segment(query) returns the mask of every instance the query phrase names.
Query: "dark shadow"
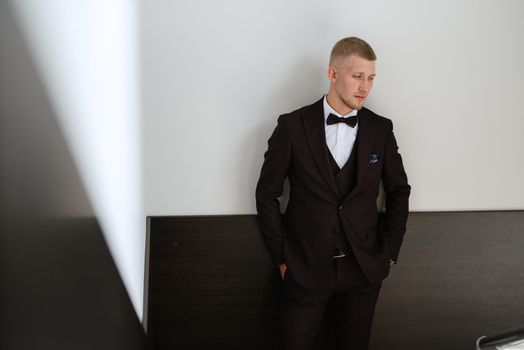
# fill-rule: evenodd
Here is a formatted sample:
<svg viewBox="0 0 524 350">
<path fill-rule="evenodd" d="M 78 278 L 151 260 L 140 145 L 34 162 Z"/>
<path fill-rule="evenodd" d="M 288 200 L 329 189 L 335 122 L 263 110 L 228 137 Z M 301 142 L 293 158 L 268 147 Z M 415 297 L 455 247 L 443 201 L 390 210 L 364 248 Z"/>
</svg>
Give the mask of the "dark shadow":
<svg viewBox="0 0 524 350">
<path fill-rule="evenodd" d="M 0 267 L 0 349 L 145 349 L 144 333 L 105 242 L 99 225 L 92 211 L 83 186 L 59 127 L 54 113 L 30 54 L 26 47 L 10 7 L 5 0 L 0 0 Z"/>
</svg>

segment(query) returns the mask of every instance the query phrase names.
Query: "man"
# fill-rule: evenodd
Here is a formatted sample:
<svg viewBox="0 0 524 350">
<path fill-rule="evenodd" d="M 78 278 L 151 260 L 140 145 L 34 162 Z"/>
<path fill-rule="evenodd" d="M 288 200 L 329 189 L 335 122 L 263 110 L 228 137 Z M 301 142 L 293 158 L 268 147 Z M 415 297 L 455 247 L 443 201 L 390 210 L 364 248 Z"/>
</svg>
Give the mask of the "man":
<svg viewBox="0 0 524 350">
<path fill-rule="evenodd" d="M 363 350 L 368 348 L 372 319 L 382 280 L 388 275 L 390 267 L 397 259 L 406 227 L 410 189 L 393 132 L 392 122 L 362 107 L 372 88 L 375 75 L 375 52 L 365 41 L 355 37 L 341 39 L 332 49 L 327 73 L 330 83 L 328 94 L 315 103 L 279 117 L 278 124 L 268 142 L 268 148 L 256 190 L 256 199 L 260 229 L 273 262 L 279 269 L 283 282 L 282 319 L 285 349 L 311 349 L 329 299 L 335 304 L 335 349 Z M 284 216 L 280 212 L 279 200 L 286 177 L 290 186 L 289 200 Z M 378 213 L 376 205 L 381 179 L 386 197 L 385 212 Z"/>
</svg>

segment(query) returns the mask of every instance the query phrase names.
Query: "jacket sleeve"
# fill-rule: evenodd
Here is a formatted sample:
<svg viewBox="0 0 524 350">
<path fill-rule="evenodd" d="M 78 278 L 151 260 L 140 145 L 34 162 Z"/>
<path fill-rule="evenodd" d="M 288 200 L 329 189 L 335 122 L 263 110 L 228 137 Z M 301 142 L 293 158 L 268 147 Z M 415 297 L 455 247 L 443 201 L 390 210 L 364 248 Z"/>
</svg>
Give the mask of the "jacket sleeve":
<svg viewBox="0 0 524 350">
<path fill-rule="evenodd" d="M 397 261 L 400 249 L 406 229 L 406 224 L 409 211 L 409 206 L 408 201 L 411 189 L 404 168 L 402 160 L 393 131 L 393 124 L 390 122 L 384 157 L 384 165 L 382 174 L 382 178 L 385 194 L 385 207 L 386 211 L 382 219 L 382 225 L 383 235 L 389 244 L 390 250 L 390 257 L 393 261 Z"/>
<path fill-rule="evenodd" d="M 264 161 L 262 166 L 260 176 L 256 188 L 256 203 L 259 227 L 264 241 L 274 264 L 278 265 L 284 262 L 283 249 L 285 230 L 283 222 L 283 217 L 280 211 L 280 203 L 279 198 L 282 194 L 283 190 L 284 182 L 287 176 L 291 157 L 291 148 L 284 124 L 281 116 L 275 129 L 268 141 L 268 148 L 264 155 Z"/>
</svg>

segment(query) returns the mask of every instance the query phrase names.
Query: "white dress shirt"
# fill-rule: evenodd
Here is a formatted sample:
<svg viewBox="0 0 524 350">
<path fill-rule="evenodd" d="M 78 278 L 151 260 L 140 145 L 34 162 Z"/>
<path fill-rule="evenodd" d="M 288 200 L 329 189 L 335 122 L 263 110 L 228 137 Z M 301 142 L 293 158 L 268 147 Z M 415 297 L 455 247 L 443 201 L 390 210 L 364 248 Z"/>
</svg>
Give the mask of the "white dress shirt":
<svg viewBox="0 0 524 350">
<path fill-rule="evenodd" d="M 342 168 L 349 158 L 355 142 L 358 130 L 358 124 L 353 128 L 344 123 L 338 123 L 330 125 L 327 125 L 327 118 L 331 113 L 339 117 L 346 118 L 356 116 L 358 111 L 354 110 L 350 113 L 345 115 L 341 115 L 338 113 L 328 104 L 326 95 L 323 102 L 324 113 L 326 142 L 331 154 L 340 168 Z"/>
</svg>

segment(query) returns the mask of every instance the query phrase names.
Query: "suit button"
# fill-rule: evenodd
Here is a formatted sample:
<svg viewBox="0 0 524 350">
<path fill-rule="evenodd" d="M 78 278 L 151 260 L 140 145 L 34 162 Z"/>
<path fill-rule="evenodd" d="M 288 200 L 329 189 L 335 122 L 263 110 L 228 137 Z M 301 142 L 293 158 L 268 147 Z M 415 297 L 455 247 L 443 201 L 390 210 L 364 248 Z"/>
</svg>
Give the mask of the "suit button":
<svg viewBox="0 0 524 350">
<path fill-rule="evenodd" d="M 332 230 L 333 234 L 338 234 L 341 232 L 337 229 L 335 228 Z"/>
<path fill-rule="evenodd" d="M 341 204 L 338 208 L 339 212 L 340 211 L 342 210 L 342 206 Z"/>
</svg>

